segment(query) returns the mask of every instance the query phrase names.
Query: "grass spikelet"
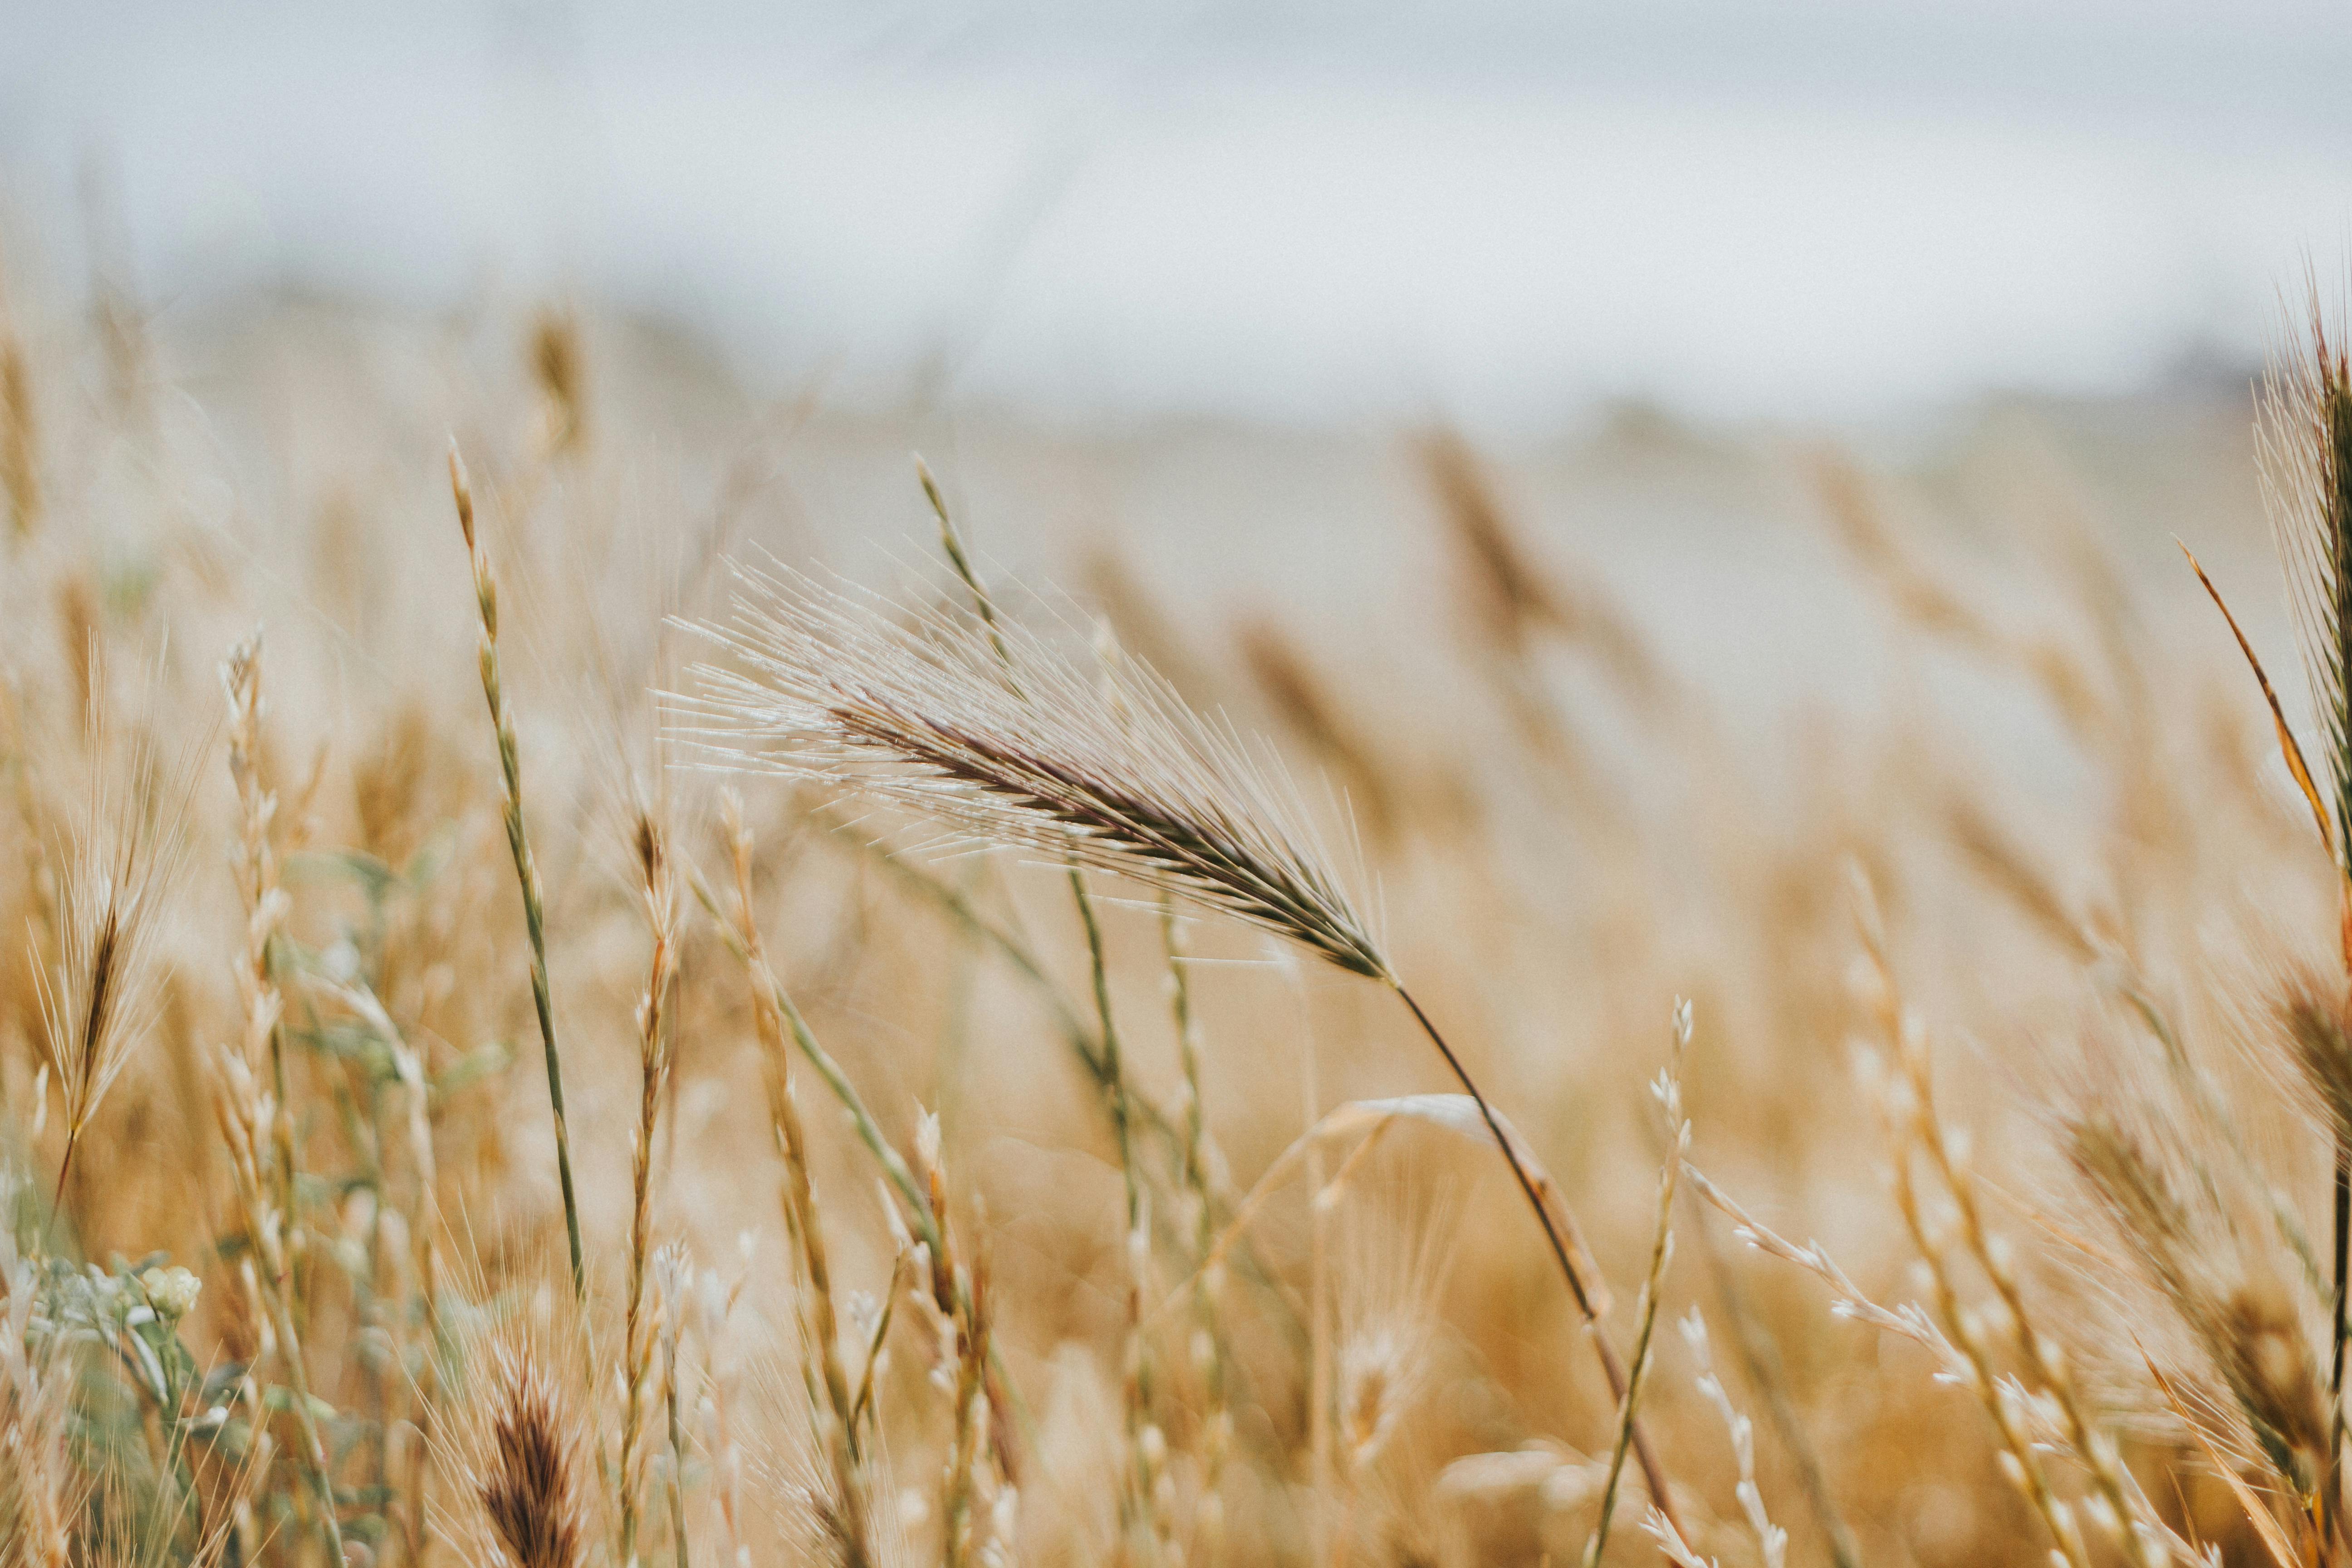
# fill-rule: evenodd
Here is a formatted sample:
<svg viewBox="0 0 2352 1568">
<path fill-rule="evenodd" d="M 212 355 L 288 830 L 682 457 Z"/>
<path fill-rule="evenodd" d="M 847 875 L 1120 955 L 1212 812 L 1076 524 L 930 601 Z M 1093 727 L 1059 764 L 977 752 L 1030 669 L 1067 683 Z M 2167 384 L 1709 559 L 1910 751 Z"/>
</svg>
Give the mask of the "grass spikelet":
<svg viewBox="0 0 2352 1568">
<path fill-rule="evenodd" d="M 585 1305 L 587 1288 L 562 1086 L 562 1064 L 557 1044 L 548 973 L 544 908 L 540 879 L 526 828 L 519 748 L 511 715 L 504 699 L 499 647 L 498 585 L 486 546 L 478 534 L 472 493 L 464 463 L 453 441 L 448 457 L 450 483 L 461 531 L 469 554 L 480 629 L 479 663 L 481 681 L 495 735 L 500 768 L 504 823 L 522 900 L 531 959 L 530 979 L 553 1120 L 559 1178 L 575 1297 Z"/>
<path fill-rule="evenodd" d="M 491 1345 L 488 1375 L 488 1424 L 471 1480 L 472 1492 L 509 1568 L 580 1568 L 589 1533 L 584 1512 L 581 1426 L 568 1401 L 563 1382 L 544 1365 L 525 1338 L 502 1336 Z"/>
<path fill-rule="evenodd" d="M 1770 1521 L 1757 1478 L 1753 1422 L 1733 1404 L 1713 1363 L 1705 1320 L 1695 1307 L 1679 1324 L 1682 1336 L 1690 1352 L 1696 1371 L 1696 1387 L 1723 1420 L 1734 1451 L 1738 1475 L 1737 1496 L 1743 1515 L 1756 1539 L 1762 1568 L 1785 1568 L 1788 1541 L 1787 1531 Z"/>
<path fill-rule="evenodd" d="M 54 968 L 45 973 L 35 955 L 44 1058 L 60 1095 L 65 1136 L 54 1201 L 62 1206 L 75 1157 L 91 1121 L 137 1047 L 150 1037 L 162 1005 L 154 938 L 184 855 L 180 833 L 194 778 L 168 782 L 160 796 L 148 794 L 152 768 L 147 747 L 134 743 L 122 769 L 129 780 L 116 779 L 103 759 L 94 763 L 80 831 L 70 847 L 57 897 L 58 953 Z M 92 734 L 102 742 L 106 726 L 93 715 Z"/>
<path fill-rule="evenodd" d="M 1894 1073 L 1880 1082 L 1882 1109 L 1889 1122 L 1898 1205 L 1934 1283 L 1938 1314 L 2013 1464 L 2012 1477 L 2050 1526 L 2060 1554 L 2077 1564 L 2087 1561 L 2076 1510 L 2053 1493 L 2036 1448 L 2049 1444 L 2034 1426 L 2052 1427 L 2093 1479 L 2097 1506 L 2085 1511 L 2138 1568 L 2158 1568 L 2171 1554 L 2164 1532 L 2123 1463 L 2116 1445 L 2085 1405 L 2063 1351 L 2040 1325 L 2022 1289 L 2012 1250 L 1986 1223 L 1965 1143 L 1937 1112 L 1927 1034 L 1922 1020 L 1905 1009 L 1873 889 L 1857 867 L 1853 871 L 1857 919 L 1871 973 L 1864 987 L 1882 1039 L 1894 1057 Z M 1990 1315 L 1963 1306 L 1955 1274 L 1958 1255 L 1967 1258 L 1991 1285 L 2001 1310 Z M 1997 1375 L 1987 1319 L 2002 1323 L 2028 1382 Z M 1948 1226 L 1927 1213 L 1933 1187 L 1948 1198 L 1955 1223 Z"/>
<path fill-rule="evenodd" d="M 1389 965 L 1345 895 L 1295 802 L 1229 726 L 1194 715 L 1162 680 L 1130 660 L 1102 679 L 1076 669 L 1034 632 L 997 617 L 936 609 L 897 617 L 788 570 L 738 569 L 739 592 L 728 624 L 703 629 L 738 659 L 740 669 L 701 666 L 703 731 L 730 761 L 859 791 L 984 842 L 1007 843 L 1162 888 L 1297 942 L 1347 971 L 1393 983 Z"/>
<path fill-rule="evenodd" d="M 272 836 L 278 800 L 261 777 L 261 638 L 258 630 L 233 648 L 219 672 L 228 708 L 227 761 L 239 805 L 239 889 L 247 913 L 246 948 L 237 980 L 249 1020 L 266 1015 L 271 1021 L 266 1035 L 267 1063 L 275 1109 L 269 1130 L 276 1207 L 290 1231 L 301 1223 L 295 1201 L 298 1181 L 293 1114 L 280 1019 L 283 1005 L 275 973 L 273 945 L 289 901 L 278 883 Z M 257 1071 L 263 1063 L 249 1056 L 247 1064 Z"/>
<path fill-rule="evenodd" d="M 2286 1285 L 2271 1275 L 2241 1239 L 2239 1224 L 2215 1196 L 2211 1183 L 2180 1165 L 2174 1140 L 2135 1125 L 2116 1109 L 2091 1108 L 2069 1120 L 2067 1150 L 2076 1169 L 2099 1199 L 2126 1250 L 2190 1336 L 2209 1371 L 2226 1391 L 2260 1459 L 2307 1507 L 2315 1498 L 2326 1471 L 2328 1426 L 2324 1383 Z"/>
</svg>

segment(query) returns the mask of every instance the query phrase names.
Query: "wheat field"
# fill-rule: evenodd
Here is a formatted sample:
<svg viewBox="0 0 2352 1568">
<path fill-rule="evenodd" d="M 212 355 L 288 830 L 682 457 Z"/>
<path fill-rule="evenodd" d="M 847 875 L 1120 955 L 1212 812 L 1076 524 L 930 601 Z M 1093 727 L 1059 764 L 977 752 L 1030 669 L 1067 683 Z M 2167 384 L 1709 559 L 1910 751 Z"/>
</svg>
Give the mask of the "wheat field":
<svg viewBox="0 0 2352 1568">
<path fill-rule="evenodd" d="M 2261 437 L 2248 397 L 2005 409 L 1924 458 L 1866 461 L 1788 432 L 1697 432 L 1636 410 L 1577 449 L 1489 454 L 1441 431 L 1332 441 L 1176 429 L 1087 439 L 746 396 L 673 337 L 624 318 L 490 300 L 439 318 L 301 300 L 178 321 L 103 291 L 89 314 L 17 292 L 0 325 L 0 1563 L 10 1564 L 877 1564 L 2315 1563 L 2340 1560 L 2341 1147 L 2352 1130 L 2344 914 L 2352 394 L 2328 344 L 2289 332 Z M 2273 711 L 2171 533 L 2196 551 L 2279 693 Z"/>
</svg>

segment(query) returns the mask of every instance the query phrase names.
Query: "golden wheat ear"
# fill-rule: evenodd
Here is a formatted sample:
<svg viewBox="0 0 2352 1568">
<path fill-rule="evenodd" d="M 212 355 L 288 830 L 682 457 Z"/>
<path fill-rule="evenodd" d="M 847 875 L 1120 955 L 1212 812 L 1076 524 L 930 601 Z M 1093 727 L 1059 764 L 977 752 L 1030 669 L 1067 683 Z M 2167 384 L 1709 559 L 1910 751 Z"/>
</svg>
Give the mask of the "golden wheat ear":
<svg viewBox="0 0 2352 1568">
<path fill-rule="evenodd" d="M 2275 357 L 2258 397 L 2257 445 L 2265 498 L 2315 708 L 2335 826 L 2333 844 L 2340 882 L 2339 943 L 2347 975 L 2352 975 L 2352 689 L 2347 686 L 2352 668 L 2352 368 L 2342 343 L 2330 336 L 2315 281 L 2310 289 L 2305 328 L 2294 352 Z M 2342 1397 L 2347 1334 L 2347 1284 L 2352 1284 L 2352 1131 L 2336 1131 L 2333 1185 L 2332 1307 L 2329 1397 L 2334 1407 L 2324 1494 L 2332 1509 L 2339 1494 L 2344 1422 Z"/>
</svg>

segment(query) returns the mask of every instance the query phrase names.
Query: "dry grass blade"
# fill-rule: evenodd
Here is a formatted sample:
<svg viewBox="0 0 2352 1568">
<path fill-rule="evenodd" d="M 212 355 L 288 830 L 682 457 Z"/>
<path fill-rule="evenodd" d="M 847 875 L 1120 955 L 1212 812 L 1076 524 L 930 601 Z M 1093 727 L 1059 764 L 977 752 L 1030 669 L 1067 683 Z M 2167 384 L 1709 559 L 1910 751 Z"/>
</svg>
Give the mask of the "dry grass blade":
<svg viewBox="0 0 2352 1568">
<path fill-rule="evenodd" d="M 2271 714 L 2283 760 L 2311 809 L 2323 846 L 2333 856 L 2336 842 L 2326 812 L 2301 748 L 2284 715 L 2282 705 L 2254 649 L 2208 574 L 2185 542 L 2175 540 L 2197 576 L 2229 626 L 2259 686 Z"/>
</svg>

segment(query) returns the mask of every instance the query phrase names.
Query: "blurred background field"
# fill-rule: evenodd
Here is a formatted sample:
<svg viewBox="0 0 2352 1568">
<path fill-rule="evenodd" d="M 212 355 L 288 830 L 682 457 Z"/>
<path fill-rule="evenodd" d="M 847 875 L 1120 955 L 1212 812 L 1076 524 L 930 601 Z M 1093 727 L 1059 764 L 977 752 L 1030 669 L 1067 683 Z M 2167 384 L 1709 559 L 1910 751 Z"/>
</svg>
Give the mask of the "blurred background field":
<svg viewBox="0 0 2352 1568">
<path fill-rule="evenodd" d="M 2032 1300 L 2180 1534 L 2262 1561 L 2247 1506 L 2228 1489 L 2132 1348 L 2173 1355 L 2069 1160 L 2068 1118 L 2162 1076 L 2149 997 L 2234 1108 L 2256 1183 L 2326 1228 L 2322 1114 L 2283 1089 L 2273 994 L 2337 941 L 2325 861 L 2242 659 L 2173 541 L 2197 551 L 2299 722 L 2307 710 L 2254 463 L 2252 398 L 2308 269 L 2344 268 L 2352 27 L 2334 8 L 1685 4 L 1610 20 L 1535 8 L 417 8 L 395 19 L 126 5 L 99 16 L 0 3 L 0 1097 L 22 1202 L 47 1196 L 64 1131 L 42 1068 L 58 882 L 127 738 L 199 756 L 186 864 L 154 957 L 164 999 L 93 1131 L 59 1231 L 91 1259 L 158 1254 L 205 1282 L 182 1336 L 199 1364 L 267 1372 L 212 1106 L 214 1047 L 238 1036 L 238 807 L 215 665 L 257 625 L 262 765 L 288 892 L 299 1192 L 289 1228 L 343 1513 L 374 1561 L 498 1559 L 468 1511 L 467 1389 L 425 1374 L 436 1331 L 404 1253 L 436 1211 L 459 1297 L 487 1321 L 562 1290 L 562 1221 L 495 752 L 443 452 L 473 465 L 547 893 L 553 988 L 596 1292 L 593 1319 L 617 1338 L 640 1100 L 635 1012 L 647 963 L 630 814 L 649 799 L 684 862 L 725 886 L 709 773 L 666 769 L 655 691 L 705 655 L 666 620 L 724 608 L 724 556 L 758 554 L 908 599 L 950 595 L 912 454 L 929 462 L 985 576 L 1080 656 L 1099 621 L 1195 704 L 1264 735 L 1346 828 L 1400 964 L 1559 1184 L 1633 1333 L 1664 1146 L 1646 1089 L 1694 1003 L 1694 1160 L 1792 1240 L 1817 1237 L 1887 1302 L 1925 1297 L 1855 1040 L 1874 1038 L 1878 984 L 1862 959 L 1849 868 L 1874 885 L 1908 1000 L 1931 1022 L 1944 1114 L 1973 1140 Z M 1157 1152 L 1144 1175 L 1160 1212 L 1139 1333 L 1112 1131 L 1059 1020 L 1092 1018 L 1087 944 L 1054 870 L 1010 856 L 918 860 L 910 884 L 870 844 L 885 822 L 835 832 L 787 787 L 736 780 L 759 835 L 756 912 L 785 985 L 909 1158 L 927 1107 L 966 1245 L 985 1244 L 1007 1384 L 984 1532 L 1004 1559 L 1035 1562 L 1559 1563 L 1589 1539 L 1616 1415 L 1539 1234 L 1482 1151 L 1427 1128 L 1395 1129 L 1323 1210 L 1293 1185 L 1267 1201 L 1204 1359 L 1187 1296 L 1198 1194 Z M 798 1354 L 805 1301 L 778 1203 L 755 1009 L 718 925 L 687 900 L 670 1097 L 661 1110 L 654 1225 L 710 1283 L 671 1300 L 683 1329 L 683 1435 L 645 1506 L 667 1531 L 681 1515 L 699 1558 L 821 1562 Z M 1747 1249 L 1695 1202 L 1677 1211 L 1668 1312 L 1706 1314 L 1792 1562 L 2047 1562 L 2049 1542 L 2002 1477 L 1990 1423 L 1918 1347 L 1837 1316 L 1804 1272 Z M 1318 1114 L 1451 1087 L 1378 993 L 1209 918 L 1192 922 L 1219 1224 Z M 877 1561 L 922 1560 L 942 1537 L 954 1334 L 907 1307 L 878 1385 L 887 1440 Z M 1646 1407 L 1696 1546 L 1753 1563 L 1731 1446 L 1664 1329 Z M 869 1153 L 798 1073 L 855 1361 L 896 1247 Z M 1139 1094 L 1180 1124 L 1186 1100 L 1150 894 L 1101 886 L 1113 1005 Z M 196 1466 L 196 1514 L 234 1523 L 232 1554 L 320 1561 L 289 1422 L 258 1484 Z M 367 1048 L 375 1026 L 338 990 L 354 973 L 442 1087 L 430 1099 L 434 1169 L 401 1143 L 408 1091 Z M 944 886 L 1035 958 L 1038 978 L 941 910 Z M 2232 1409 L 2227 1376 L 2180 1351 L 2175 1375 Z M 1635 1504 L 1609 1560 L 1653 1560 Z M 585 1419 L 609 1443 L 624 1401 L 600 1386 Z"/>
</svg>

